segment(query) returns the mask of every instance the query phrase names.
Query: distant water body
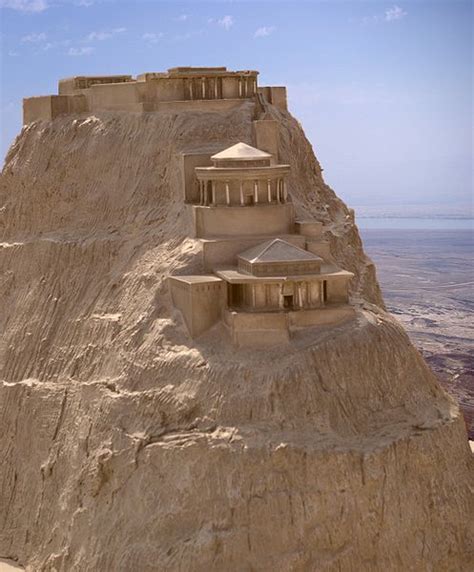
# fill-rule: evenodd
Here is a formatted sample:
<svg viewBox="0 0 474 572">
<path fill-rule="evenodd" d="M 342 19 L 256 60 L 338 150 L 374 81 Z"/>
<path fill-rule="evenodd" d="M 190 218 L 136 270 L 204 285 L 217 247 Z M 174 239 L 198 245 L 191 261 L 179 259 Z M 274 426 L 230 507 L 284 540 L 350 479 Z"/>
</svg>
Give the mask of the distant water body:
<svg viewBox="0 0 474 572">
<path fill-rule="evenodd" d="M 354 206 L 357 226 L 362 230 L 366 229 L 383 230 L 451 230 L 474 231 L 474 213 L 472 204 L 453 204 L 449 205 L 443 204 L 417 205 L 385 205 Z"/>
<path fill-rule="evenodd" d="M 356 217 L 356 224 L 362 230 L 370 229 L 381 230 L 451 230 L 474 231 L 474 219 L 470 218 L 433 218 L 399 217 Z"/>
</svg>

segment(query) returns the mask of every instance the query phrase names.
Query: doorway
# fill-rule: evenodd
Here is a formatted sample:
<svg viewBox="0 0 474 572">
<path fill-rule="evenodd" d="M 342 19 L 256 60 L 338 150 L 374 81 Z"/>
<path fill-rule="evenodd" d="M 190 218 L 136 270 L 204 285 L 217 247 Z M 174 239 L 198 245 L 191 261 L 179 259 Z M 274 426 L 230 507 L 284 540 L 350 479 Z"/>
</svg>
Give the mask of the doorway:
<svg viewBox="0 0 474 572">
<path fill-rule="evenodd" d="M 284 295 L 283 298 L 283 305 L 284 309 L 292 309 L 294 305 L 294 296 L 292 295 Z"/>
<path fill-rule="evenodd" d="M 243 302 L 243 284 L 228 284 L 228 307 L 238 307 L 242 306 Z"/>
<path fill-rule="evenodd" d="M 323 281 L 322 294 L 322 300 L 324 304 L 327 302 L 327 281 L 325 280 Z"/>
</svg>

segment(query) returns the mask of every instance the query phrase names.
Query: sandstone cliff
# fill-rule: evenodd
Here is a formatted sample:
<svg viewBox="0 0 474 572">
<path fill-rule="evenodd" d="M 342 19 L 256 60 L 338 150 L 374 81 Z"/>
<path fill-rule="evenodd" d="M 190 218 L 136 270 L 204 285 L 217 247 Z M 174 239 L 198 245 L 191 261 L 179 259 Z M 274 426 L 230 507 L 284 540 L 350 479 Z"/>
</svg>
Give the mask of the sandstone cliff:
<svg viewBox="0 0 474 572">
<path fill-rule="evenodd" d="M 248 103 L 227 114 L 101 113 L 91 117 L 71 116 L 26 126 L 11 148 L 3 171 L 0 193 L 0 446 L 4 456 L 0 472 L 0 557 L 16 559 L 29 570 L 165 571 L 470 570 L 473 564 L 467 528 L 472 508 L 468 484 L 472 463 L 464 426 L 456 406 L 444 393 L 400 326 L 385 311 L 372 264 L 365 256 L 351 213 L 324 183 L 318 163 L 297 121 L 272 107 L 266 112 L 280 123 L 280 158 L 291 165 L 290 191 L 297 209 L 326 222 L 333 257 L 341 266 L 355 273 L 352 296 L 359 305 L 358 318 L 352 324 L 297 337 L 287 351 L 237 351 L 225 342 L 221 325 L 191 343 L 170 304 L 164 278 L 178 268 L 198 269 L 197 243 L 189 237 L 189 220 L 183 208 L 179 153 L 211 144 L 229 145 L 240 140 L 252 144 L 253 105 Z"/>
</svg>

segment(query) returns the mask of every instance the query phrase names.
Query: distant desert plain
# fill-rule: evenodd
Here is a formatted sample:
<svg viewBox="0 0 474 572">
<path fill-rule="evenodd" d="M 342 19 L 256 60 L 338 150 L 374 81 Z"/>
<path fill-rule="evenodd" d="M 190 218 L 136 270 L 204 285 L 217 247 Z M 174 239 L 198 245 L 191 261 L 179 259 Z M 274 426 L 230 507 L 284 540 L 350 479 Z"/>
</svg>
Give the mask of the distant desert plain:
<svg viewBox="0 0 474 572">
<path fill-rule="evenodd" d="M 366 250 L 375 263 L 387 308 L 402 323 L 409 335 L 445 388 L 459 403 L 465 418 L 470 439 L 474 439 L 474 359 L 473 354 L 474 326 L 472 318 L 474 303 L 474 288 L 473 231 L 468 229 L 454 230 L 366 229 L 362 228 L 361 232 Z"/>
</svg>

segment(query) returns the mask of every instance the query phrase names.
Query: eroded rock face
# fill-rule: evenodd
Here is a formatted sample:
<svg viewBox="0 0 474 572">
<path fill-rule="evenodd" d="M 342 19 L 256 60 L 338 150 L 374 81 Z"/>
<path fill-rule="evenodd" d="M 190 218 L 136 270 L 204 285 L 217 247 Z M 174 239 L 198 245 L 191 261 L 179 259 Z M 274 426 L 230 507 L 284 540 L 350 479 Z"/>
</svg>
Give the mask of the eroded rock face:
<svg viewBox="0 0 474 572">
<path fill-rule="evenodd" d="M 283 111 L 268 111 L 280 124 L 280 156 L 293 167 L 289 187 L 297 210 L 325 221 L 335 261 L 356 274 L 352 293 L 359 312 L 351 324 L 298 335 L 289 348 L 266 351 L 234 350 L 220 325 L 192 344 L 171 306 L 163 279 L 178 268 L 199 271 L 198 243 L 189 237 L 189 220 L 181 201 L 180 153 L 212 144 L 229 145 L 239 140 L 252 144 L 253 105 L 248 103 L 226 115 L 196 113 L 166 114 L 103 113 L 94 117 L 68 117 L 25 127 L 8 155 L 1 182 L 0 315 L 1 338 L 0 447 L 4 453 L 0 474 L 0 556 L 16 559 L 30 570 L 205 570 L 468 570 L 473 568 L 467 529 L 473 505 L 468 486 L 472 462 L 462 420 L 454 403 L 445 395 L 399 325 L 385 313 L 373 266 L 365 256 L 351 213 L 322 181 L 320 168 L 297 122 Z"/>
</svg>

